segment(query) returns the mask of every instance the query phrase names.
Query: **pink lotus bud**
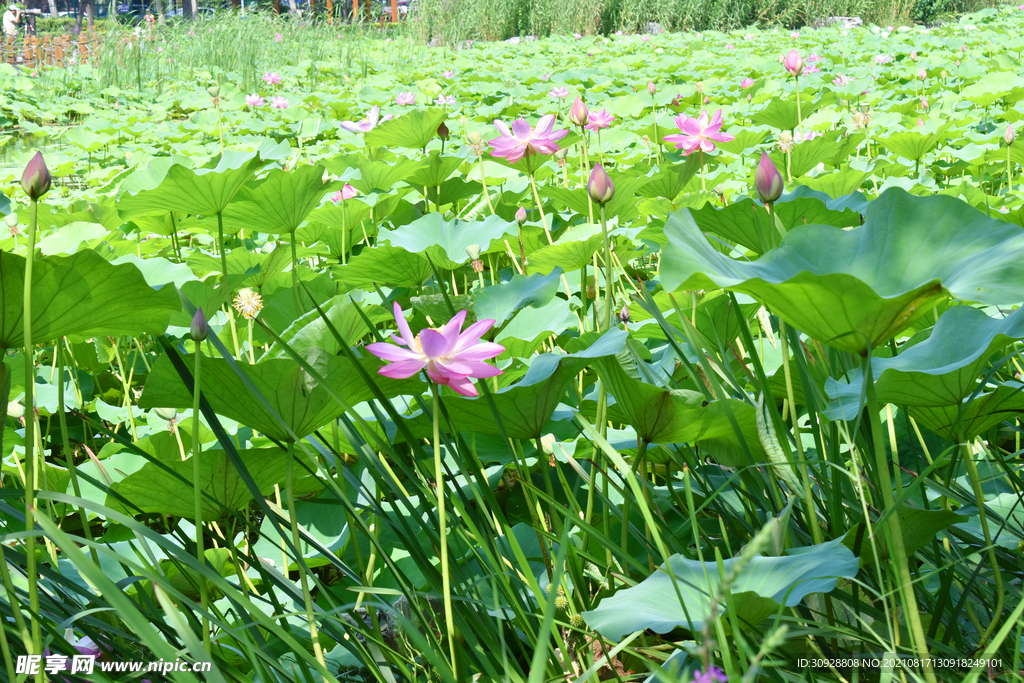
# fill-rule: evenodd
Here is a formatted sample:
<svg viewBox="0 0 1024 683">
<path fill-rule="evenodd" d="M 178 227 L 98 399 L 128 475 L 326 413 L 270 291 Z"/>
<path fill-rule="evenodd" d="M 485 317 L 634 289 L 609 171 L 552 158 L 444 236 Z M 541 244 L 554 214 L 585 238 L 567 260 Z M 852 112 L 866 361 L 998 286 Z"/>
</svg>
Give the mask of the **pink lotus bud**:
<svg viewBox="0 0 1024 683">
<path fill-rule="evenodd" d="M 1015 139 L 1015 131 L 1009 124 L 1003 134 L 1003 138 L 1008 147 L 1009 146 L 1012 145 Z"/>
<path fill-rule="evenodd" d="M 917 61 L 918 56 L 915 50 L 912 50 L 910 54 L 910 59 L 915 62 Z"/>
<path fill-rule="evenodd" d="M 921 80 L 925 80 L 927 77 L 927 71 L 923 68 L 921 68 L 918 73 L 918 78 Z"/>
<path fill-rule="evenodd" d="M 929 106 L 929 102 L 928 102 L 927 98 L 922 98 L 921 103 L 921 108 L 925 110 L 927 110 Z"/>
<path fill-rule="evenodd" d="M 624 304 L 618 313 L 618 317 L 621 323 L 628 324 L 630 320 L 630 313 L 627 305 Z"/>
<path fill-rule="evenodd" d="M 961 49 L 962 52 L 966 52 L 967 50 L 966 44 L 962 44 Z"/>
<path fill-rule="evenodd" d="M 783 63 L 785 69 L 791 76 L 798 77 L 803 72 L 803 61 L 798 52 L 793 48 L 786 56 Z"/>
<path fill-rule="evenodd" d="M 763 152 L 754 174 L 755 189 L 763 203 L 773 202 L 780 197 L 784 188 L 783 176 L 767 154 Z"/>
<path fill-rule="evenodd" d="M 710 104 L 710 100 L 711 101 L 709 96 L 706 96 L 704 99 L 704 103 L 705 105 Z"/>
<path fill-rule="evenodd" d="M 649 81 L 647 88 L 648 94 L 652 96 L 655 95 L 657 89 L 655 83 L 654 85 L 653 81 Z"/>
<path fill-rule="evenodd" d="M 923 119 L 920 117 L 919 117 L 917 122 L 917 126 L 919 127 L 923 127 L 925 125 Z"/>
<path fill-rule="evenodd" d="M 208 322 L 200 306 L 195 314 L 192 321 L 190 329 L 190 335 L 192 340 L 198 342 L 204 341 L 208 335 Z"/>
<path fill-rule="evenodd" d="M 586 126 L 589 122 L 589 113 L 587 108 L 580 97 L 577 97 L 570 109 L 568 116 L 569 121 L 578 126 Z"/>
<path fill-rule="evenodd" d="M 610 177 L 604 169 L 602 165 L 599 163 L 594 165 L 589 179 L 587 185 L 588 192 L 593 200 L 599 204 L 603 204 L 611 200 L 614 195 L 614 184 Z"/>
<path fill-rule="evenodd" d="M 520 227 L 526 222 L 527 218 L 527 214 L 524 207 L 520 206 L 515 215 L 515 219 Z"/>
<path fill-rule="evenodd" d="M 24 190 L 32 200 L 37 200 L 47 193 L 51 186 L 51 177 L 42 155 L 38 150 L 25 167 L 22 177 L 21 183 Z"/>
</svg>

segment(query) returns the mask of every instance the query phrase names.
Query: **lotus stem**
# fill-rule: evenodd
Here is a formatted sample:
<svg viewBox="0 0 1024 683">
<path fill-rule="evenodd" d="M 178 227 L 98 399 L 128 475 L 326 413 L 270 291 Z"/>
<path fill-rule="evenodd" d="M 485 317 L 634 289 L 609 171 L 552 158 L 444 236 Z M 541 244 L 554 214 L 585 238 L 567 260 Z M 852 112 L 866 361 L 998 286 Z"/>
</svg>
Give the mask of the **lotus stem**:
<svg viewBox="0 0 1024 683">
<path fill-rule="evenodd" d="M 1012 193 L 1012 165 L 1010 151 L 1010 146 L 1007 146 L 1007 194 Z"/>
<path fill-rule="evenodd" d="M 217 215 L 218 227 L 218 244 L 220 249 L 220 253 L 222 269 L 222 273 L 224 285 L 228 287 L 228 274 L 226 254 L 226 249 L 224 235 L 222 213 L 218 211 Z"/>
<path fill-rule="evenodd" d="M 433 440 L 435 476 L 438 516 L 438 527 L 440 538 L 440 556 L 445 618 L 453 676 L 457 681 L 456 668 L 455 643 L 455 633 L 451 600 L 451 586 L 448 561 L 444 483 L 444 475 L 440 444 L 440 401 L 438 385 L 432 382 L 431 387 L 433 402 Z"/>
<path fill-rule="evenodd" d="M 606 215 L 605 204 L 600 204 L 600 215 L 604 248 L 605 271 L 605 307 L 603 325 L 603 329 L 607 331 L 611 328 L 611 315 L 613 304 L 612 293 L 612 265 L 610 241 L 606 221 Z"/>
<path fill-rule="evenodd" d="M 991 536 L 984 507 L 985 503 L 980 477 L 969 445 L 965 443 L 961 445 L 961 452 L 974 494 L 989 560 L 993 570 L 997 594 L 996 604 L 992 612 L 992 621 L 979 639 L 978 648 L 984 647 L 999 621 L 1001 616 L 1004 603 L 1004 589 L 994 545 Z"/>
<path fill-rule="evenodd" d="M 65 360 L 65 349 L 64 345 L 65 339 L 61 337 L 56 344 L 57 349 L 58 363 L 61 369 L 58 381 L 58 410 L 59 422 L 62 433 L 62 444 L 64 449 L 66 462 L 74 494 L 76 498 L 81 498 L 81 493 L 76 466 L 74 462 L 74 451 L 70 445 L 65 410 L 63 371 Z M 93 541 L 91 529 L 88 523 L 88 515 L 84 507 L 79 506 L 79 511 L 84 533 L 88 541 Z M 90 545 L 90 552 L 93 562 L 99 564 L 98 554 L 95 548 Z M 1 400 L 6 400 L 6 396 L 0 396 Z"/>
<path fill-rule="evenodd" d="M 38 200 L 31 198 L 28 245 L 26 257 L 23 293 L 24 318 L 25 376 L 24 414 L 25 420 L 25 506 L 27 538 L 26 542 L 27 570 L 29 589 L 30 612 L 32 616 L 30 653 L 42 653 L 38 584 L 35 549 L 36 544 L 34 513 L 35 506 L 36 468 L 34 405 L 34 365 L 32 333 L 32 280 L 37 224 Z"/>
<path fill-rule="evenodd" d="M 290 243 L 291 251 L 292 273 L 293 290 L 299 313 L 304 315 L 305 311 L 300 296 L 298 274 L 297 272 L 298 268 L 297 249 L 295 236 L 292 232 Z"/>
<path fill-rule="evenodd" d="M 208 611 L 209 599 L 205 576 L 202 571 L 205 564 L 202 511 L 202 498 L 200 462 L 201 453 L 200 432 L 201 362 L 202 355 L 201 348 L 201 341 L 195 341 L 195 357 L 193 389 L 192 452 L 195 518 L 195 533 L 197 560 L 200 566 L 198 578 L 201 602 L 204 613 L 202 617 L 202 627 L 203 643 L 205 651 L 209 655 L 211 651 L 209 628 L 209 622 L 205 612 Z"/>
<path fill-rule="evenodd" d="M 798 119 L 797 132 L 801 132 L 802 128 L 802 115 L 800 91 L 799 82 L 799 76 L 794 76 L 796 100 L 797 107 Z"/>
<path fill-rule="evenodd" d="M 492 215 L 495 214 L 494 208 L 489 196 L 489 192 L 487 188 L 484 164 L 484 160 L 482 156 L 477 157 L 479 161 L 482 189 L 487 205 Z"/>
<path fill-rule="evenodd" d="M 535 181 L 532 169 L 527 161 L 528 176 L 535 202 L 541 218 L 542 226 L 545 232 L 549 245 L 554 243 L 553 242 L 550 231 L 548 227 L 545 214 L 541 202 Z"/>
<path fill-rule="evenodd" d="M 703 148 L 699 152 L 699 161 L 702 192 L 707 190 L 705 175 L 704 166 L 704 157 Z"/>
</svg>

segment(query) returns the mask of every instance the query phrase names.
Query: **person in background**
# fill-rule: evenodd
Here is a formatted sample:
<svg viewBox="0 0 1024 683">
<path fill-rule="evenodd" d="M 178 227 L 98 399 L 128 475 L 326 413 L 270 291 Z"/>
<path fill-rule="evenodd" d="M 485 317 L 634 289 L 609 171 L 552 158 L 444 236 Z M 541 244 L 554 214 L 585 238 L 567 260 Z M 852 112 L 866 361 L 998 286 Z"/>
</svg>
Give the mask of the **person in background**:
<svg viewBox="0 0 1024 683">
<path fill-rule="evenodd" d="M 2 21 L 4 34 L 5 38 L 12 38 L 16 37 L 18 24 L 21 17 L 21 12 L 16 4 L 11 3 L 3 16 Z"/>
</svg>

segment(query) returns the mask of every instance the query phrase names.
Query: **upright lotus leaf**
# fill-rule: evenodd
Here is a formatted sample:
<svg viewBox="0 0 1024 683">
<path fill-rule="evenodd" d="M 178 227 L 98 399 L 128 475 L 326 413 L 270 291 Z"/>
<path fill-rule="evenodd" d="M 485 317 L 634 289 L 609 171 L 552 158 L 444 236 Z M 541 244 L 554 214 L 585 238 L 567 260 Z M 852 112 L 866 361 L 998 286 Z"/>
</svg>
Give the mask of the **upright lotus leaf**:
<svg viewBox="0 0 1024 683">
<path fill-rule="evenodd" d="M 958 404 L 971 393 L 982 370 L 993 353 L 1015 340 L 1024 338 L 1024 307 L 1001 319 L 990 318 L 983 311 L 967 306 L 956 306 L 945 312 L 939 319 L 928 338 L 893 357 L 872 359 L 872 368 L 878 399 L 882 402 L 910 406 L 934 407 Z M 826 383 L 826 392 L 832 401 L 827 411 L 833 419 L 853 420 L 860 413 L 864 378 L 861 369 L 852 372 L 849 383 L 830 378 Z"/>
<path fill-rule="evenodd" d="M 764 128 L 758 130 L 741 128 L 730 128 L 729 134 L 734 136 L 733 140 L 726 142 L 716 142 L 716 147 L 721 149 L 730 154 L 738 156 L 747 153 L 749 149 L 753 154 L 754 148 L 763 143 L 768 136 L 770 131 Z M 688 158 L 694 158 L 692 155 Z"/>
<path fill-rule="evenodd" d="M 668 166 L 661 170 L 648 176 L 646 183 L 638 188 L 637 192 L 640 196 L 649 198 L 660 197 L 673 201 L 680 193 L 700 168 L 700 155 L 691 155 L 682 163 Z M 766 133 L 760 133 L 760 142 L 765 137 Z"/>
<path fill-rule="evenodd" d="M 972 400 L 952 405 L 932 407 L 913 406 L 908 409 L 909 415 L 922 426 L 951 441 L 958 442 L 973 438 L 985 432 L 1005 420 L 1018 418 L 1024 410 L 1024 391 L 1021 384 L 1016 382 L 1009 382 L 977 396 Z"/>
<path fill-rule="evenodd" d="M 364 135 L 364 142 L 369 147 L 401 147 L 417 149 L 421 149 L 437 137 L 437 129 L 447 116 L 445 110 L 430 108 L 432 109 L 417 109 L 385 122 L 379 124 L 372 130 Z"/>
<path fill-rule="evenodd" d="M 117 336 L 121 335 L 160 334 L 165 330 L 172 314 L 182 307 L 174 287 L 166 287 L 156 290 L 149 286 L 137 268 L 131 264 L 113 265 L 90 249 L 68 256 L 44 257 L 35 261 L 33 272 L 32 303 L 34 342 L 39 343 L 63 336 L 79 339 L 99 335 Z M 24 257 L 0 251 L 0 350 L 24 346 L 23 329 L 23 296 L 25 265 Z"/>
<path fill-rule="evenodd" d="M 480 221 L 445 221 L 441 214 L 432 212 L 394 230 L 380 229 L 379 239 L 409 252 L 426 254 L 437 267 L 446 270 L 455 270 L 470 259 L 465 248 L 475 244 L 480 246 L 482 252 L 486 250 L 493 240 L 516 234 L 516 226 L 496 215 L 491 215 Z"/>
<path fill-rule="evenodd" d="M 763 302 L 783 320 L 815 338 L 842 350 L 863 354 L 897 334 L 946 296 L 992 304 L 1013 304 L 1024 300 L 1024 229 L 988 217 L 959 200 L 943 196 L 915 197 L 898 188 L 891 188 L 870 204 L 864 226 L 848 231 L 829 226 L 815 225 L 798 226 L 787 234 L 781 245 L 754 262 L 735 261 L 717 251 L 700 231 L 687 210 L 670 215 L 665 228 L 668 243 L 661 264 L 662 284 L 667 291 L 720 287 L 745 293 Z"/>
<path fill-rule="evenodd" d="M 383 244 L 365 250 L 350 259 L 349 264 L 335 267 L 333 273 L 335 279 L 343 283 L 351 289 L 388 285 L 398 287 L 417 287 L 434 275 L 430 263 L 426 257 L 419 253 L 407 251 L 406 249 Z"/>
<path fill-rule="evenodd" d="M 739 557 L 723 560 L 721 574 L 717 563 L 689 560 L 678 554 L 670 557 L 671 577 L 664 564 L 640 583 L 603 599 L 595 609 L 582 613 L 588 625 L 613 642 L 634 631 L 649 629 L 665 634 L 679 626 L 696 633 L 703 629 L 707 621 L 721 605 L 713 606 L 712 599 L 717 598 L 724 574 L 729 574 L 737 563 L 742 566 L 730 586 L 731 603 L 741 623 L 754 625 L 778 610 L 780 605 L 795 606 L 808 594 L 832 592 L 839 577 L 851 579 L 858 574 L 859 561 L 840 539 L 817 545 L 790 549 L 787 556 L 776 557 L 754 556 L 744 565 Z"/>
<path fill-rule="evenodd" d="M 801 105 L 799 111 L 795 96 L 791 98 L 773 97 L 765 108 L 751 115 L 751 119 L 755 125 L 766 125 L 779 130 L 795 130 L 800 121 L 800 114 L 806 118 L 817 109 L 819 104 L 804 96 L 801 100 Z"/>
<path fill-rule="evenodd" d="M 478 319 L 495 319 L 495 325 L 499 327 L 517 311 L 527 306 L 539 307 L 549 303 L 557 291 L 562 269 L 556 269 L 547 275 L 515 275 L 509 281 L 480 290 L 475 296 L 473 309 Z"/>
<path fill-rule="evenodd" d="M 254 175 L 261 162 L 256 153 L 227 150 L 215 166 L 194 169 L 178 164 L 170 165 L 157 187 L 149 188 L 143 179 L 130 183 L 126 180 L 118 197 L 118 210 L 122 217 L 129 219 L 141 215 L 165 213 L 169 211 L 210 216 L 223 211 L 246 181 Z"/>
<path fill-rule="evenodd" d="M 325 169 L 318 165 L 299 167 L 290 171 L 278 169 L 271 170 L 265 177 L 241 187 L 235 198 L 222 213 L 225 227 L 278 234 L 292 234 L 319 204 L 329 187 L 323 180 Z"/>
<path fill-rule="evenodd" d="M 793 178 L 804 176 L 819 164 L 833 157 L 840 148 L 842 144 L 836 139 L 840 136 L 840 132 L 834 132 L 795 144 L 789 154 L 788 164 L 785 154 L 779 150 L 772 152 L 769 156 L 779 169 L 786 169 Z"/>
<path fill-rule="evenodd" d="M 602 248 L 603 240 L 602 230 L 600 224 L 584 224 L 571 227 L 552 244 L 532 252 L 529 256 L 529 273 L 546 275 L 559 268 L 566 272 L 573 272 L 591 264 L 594 252 Z"/>
<path fill-rule="evenodd" d="M 342 409 L 323 386 L 316 383 L 293 359 L 269 359 L 253 365 L 242 365 L 243 370 L 256 389 L 299 438 L 306 436 L 341 414 Z M 225 360 L 217 358 L 203 358 L 201 391 L 215 412 L 235 420 L 280 441 L 292 440 L 288 432 L 264 406 L 252 396 L 246 385 Z M 142 408 L 169 407 L 183 409 L 193 406 L 191 392 L 166 357 L 160 357 L 150 374 L 138 404 Z M 374 395 L 359 377 L 353 361 L 322 353 L 317 359 L 307 359 L 334 391 L 351 406 L 369 399 Z M 375 358 L 366 358 L 359 361 L 364 371 L 371 376 L 384 394 L 391 397 L 401 394 L 417 394 L 422 392 L 423 383 L 416 379 L 398 380 L 376 375 L 380 365 Z M 183 356 L 186 367 L 194 367 L 194 356 Z"/>
<path fill-rule="evenodd" d="M 414 185 L 432 188 L 441 185 L 461 165 L 466 162 L 462 157 L 442 156 L 439 150 L 432 150 L 426 160 L 422 161 L 418 167 L 403 179 Z"/>
<path fill-rule="evenodd" d="M 914 131 L 902 131 L 891 133 L 887 136 L 878 139 L 881 144 L 891 151 L 903 157 L 916 162 L 921 161 L 928 152 L 946 138 L 946 134 L 953 123 L 948 121 L 931 134 Z"/>
<path fill-rule="evenodd" d="M 611 420 L 628 424 L 636 430 L 638 436 L 649 443 L 689 443 L 715 439 L 723 439 L 736 444 L 744 439 L 756 456 L 761 453 L 758 441 L 755 409 L 751 404 L 735 399 L 722 399 L 708 402 L 700 392 L 669 389 L 640 381 L 627 375 L 616 357 L 598 359 L 596 365 L 598 372 L 615 401 L 608 409 Z M 742 432 L 737 435 L 729 417 L 730 411 Z M 735 466 L 749 463 L 730 462 L 724 464 Z"/>
<path fill-rule="evenodd" d="M 362 231 L 360 227 L 361 222 L 370 215 L 373 207 L 355 198 L 336 203 L 332 201 L 326 202 L 320 207 L 313 210 L 308 217 L 310 224 L 318 222 L 337 229 L 347 228 L 349 234 L 356 234 L 362 240 Z M 298 234 L 303 234 L 308 226 L 301 229 Z M 348 244 L 349 249 L 353 244 L 350 240 Z"/>
<path fill-rule="evenodd" d="M 375 191 L 389 191 L 396 183 L 405 179 L 418 165 L 416 160 L 403 157 L 397 158 L 393 164 L 383 161 L 374 161 L 361 157 L 355 164 L 360 172 L 360 177 L 347 181 L 361 193 L 365 195 Z M 325 164 L 330 171 L 340 174 L 347 169 L 336 170 L 329 165 Z"/>
<path fill-rule="evenodd" d="M 517 312 L 502 328 L 493 341 L 504 346 L 510 356 L 525 358 L 532 356 L 542 345 L 543 341 L 549 337 L 578 327 L 579 321 L 567 300 L 555 296 L 548 304 L 540 307 L 526 307 Z"/>
<path fill-rule="evenodd" d="M 622 330 L 614 329 L 608 331 L 589 347 L 576 353 L 563 355 L 545 354 L 533 358 L 527 374 L 517 383 L 493 393 L 492 397 L 501 420 L 500 426 L 486 398 L 445 397 L 444 401 L 452 421 L 459 431 L 496 435 L 502 435 L 502 426 L 507 436 L 520 439 L 538 439 L 543 435 L 546 425 L 577 374 L 596 359 L 617 353 L 621 350 L 628 335 Z"/>
<path fill-rule="evenodd" d="M 111 486 L 111 492 L 124 498 L 144 512 L 158 513 L 195 519 L 193 476 L 193 460 L 165 460 L 164 465 L 172 470 L 174 474 L 153 463 L 147 463 L 140 469 Z M 244 508 L 252 499 L 252 493 L 223 450 L 205 450 L 200 460 L 200 480 L 203 493 L 202 508 L 203 521 L 217 520 Z M 288 455 L 279 448 L 240 450 L 239 455 L 260 491 L 265 495 L 273 494 L 275 484 L 281 484 L 285 481 Z M 321 485 L 314 483 L 310 486 L 308 482 L 298 484 L 297 492 L 303 493 L 318 489 Z M 112 494 L 105 503 L 116 510 L 126 509 Z M 305 474 L 305 469 L 299 468 L 301 474 Z"/>
</svg>

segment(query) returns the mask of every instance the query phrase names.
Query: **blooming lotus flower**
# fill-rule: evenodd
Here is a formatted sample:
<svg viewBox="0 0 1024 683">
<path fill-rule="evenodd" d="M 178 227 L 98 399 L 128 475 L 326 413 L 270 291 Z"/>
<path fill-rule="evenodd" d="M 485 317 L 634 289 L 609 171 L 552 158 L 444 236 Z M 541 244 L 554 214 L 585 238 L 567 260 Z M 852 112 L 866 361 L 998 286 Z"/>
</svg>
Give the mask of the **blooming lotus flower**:
<svg viewBox="0 0 1024 683">
<path fill-rule="evenodd" d="M 455 74 L 454 70 L 445 70 L 442 74 L 443 77 L 448 79 L 452 78 L 456 75 Z"/>
<path fill-rule="evenodd" d="M 439 105 L 455 106 L 456 102 L 456 98 L 452 95 L 444 96 L 443 94 L 438 96 L 434 102 Z"/>
<path fill-rule="evenodd" d="M 551 76 L 551 73 L 546 73 L 542 75 L 541 74 L 540 79 L 544 81 L 549 81 Z"/>
<path fill-rule="evenodd" d="M 843 74 L 840 74 L 833 79 L 833 84 L 839 87 L 844 87 L 849 84 L 851 78 Z"/>
<path fill-rule="evenodd" d="M 387 115 L 380 117 L 380 111 L 378 106 L 374 105 L 367 113 L 366 118 L 358 122 L 344 121 L 339 124 L 344 129 L 354 133 L 365 133 L 371 131 L 379 124 L 391 119 L 393 115 Z"/>
<path fill-rule="evenodd" d="M 667 142 L 675 144 L 676 148 L 683 150 L 684 156 L 700 150 L 704 152 L 710 152 L 716 149 L 714 142 L 725 142 L 732 141 L 735 137 L 720 132 L 723 122 L 721 108 L 709 119 L 707 114 L 704 110 L 699 118 L 691 118 L 680 115 L 673 119 L 682 134 L 670 134 L 662 138 Z"/>
<path fill-rule="evenodd" d="M 353 198 L 357 195 L 357 190 L 349 184 L 345 184 L 341 190 L 335 192 L 330 198 L 332 202 L 336 205 L 345 200 Z"/>
<path fill-rule="evenodd" d="M 392 378 L 401 379 L 412 377 L 425 369 L 430 379 L 437 384 L 448 386 L 463 396 L 478 396 L 478 391 L 469 378 L 486 378 L 502 374 L 502 370 L 484 362 L 504 352 L 504 347 L 496 343 L 480 341 L 481 336 L 493 326 L 494 319 L 481 320 L 462 331 L 467 311 L 461 311 L 440 329 L 426 328 L 413 336 L 400 306 L 396 301 L 393 310 L 399 334 L 392 333 L 392 339 L 400 345 L 383 342 L 366 345 L 366 350 L 378 357 L 392 362 L 379 370 L 379 374 Z"/>
<path fill-rule="evenodd" d="M 813 52 L 804 59 L 805 63 L 812 63 L 820 61 L 823 58 L 815 53 Z"/>
<path fill-rule="evenodd" d="M 264 98 L 257 94 L 250 94 L 245 97 L 245 102 L 247 106 L 254 107 L 260 107 L 264 106 L 265 102 Z"/>
<path fill-rule="evenodd" d="M 395 98 L 395 104 L 402 106 L 414 105 L 416 102 L 416 98 L 414 93 L 406 91 L 407 92 L 400 92 Z"/>
<path fill-rule="evenodd" d="M 277 43 L 281 43 L 283 40 L 283 34 L 279 32 L 275 34 L 274 42 Z"/>
<path fill-rule="evenodd" d="M 604 204 L 612 199 L 614 195 L 614 183 L 601 164 L 597 163 L 593 168 L 587 183 L 587 189 L 590 196 L 593 201 L 599 204 Z"/>
<path fill-rule="evenodd" d="M 790 35 L 791 39 L 797 39 L 800 37 L 800 33 L 798 32 L 792 32 Z"/>
<path fill-rule="evenodd" d="M 579 40 L 583 37 L 582 36 L 580 33 L 573 33 L 573 35 L 574 39 Z"/>
<path fill-rule="evenodd" d="M 806 66 L 804 70 L 804 74 L 811 74 L 820 72 L 821 68 L 815 65 L 811 66 Z"/>
<path fill-rule="evenodd" d="M 803 72 L 803 61 L 798 52 L 793 48 L 785 57 L 783 61 L 784 69 L 791 75 L 797 77 Z"/>
<path fill-rule="evenodd" d="M 270 106 L 277 109 L 283 110 L 288 108 L 290 104 L 289 100 L 280 96 L 276 96 L 271 99 Z"/>
<path fill-rule="evenodd" d="M 750 87 L 754 85 L 754 80 L 748 77 L 742 80 L 740 84 L 741 89 L 745 89 Z"/>
<path fill-rule="evenodd" d="M 549 95 L 554 98 L 565 99 L 569 94 L 568 88 L 564 86 L 555 87 L 550 91 Z"/>
<path fill-rule="evenodd" d="M 533 154 L 552 154 L 560 149 L 556 142 L 568 134 L 568 130 L 553 131 L 555 116 L 551 113 L 541 118 L 535 130 L 522 117 L 512 122 L 511 130 L 504 122 L 496 120 L 494 124 L 501 136 L 487 142 L 492 148 L 492 156 L 505 158 L 510 163 L 516 163 L 524 157 Z"/>
<path fill-rule="evenodd" d="M 600 111 L 591 111 L 588 116 L 589 122 L 584 128 L 591 131 L 596 131 L 610 126 L 614 120 L 614 116 L 605 109 L 604 108 Z"/>
<path fill-rule="evenodd" d="M 893 59 L 890 55 L 884 54 L 879 54 L 874 57 L 874 61 L 878 64 L 884 64 L 889 62 Z"/>
<path fill-rule="evenodd" d="M 268 84 L 273 85 L 279 85 L 282 81 L 281 76 L 275 72 L 267 72 L 262 76 L 262 80 Z"/>
<path fill-rule="evenodd" d="M 766 152 L 762 152 L 762 155 L 754 174 L 756 192 L 763 203 L 773 202 L 780 197 L 784 188 L 783 177 Z"/>
<path fill-rule="evenodd" d="M 728 43 L 725 45 L 725 49 L 729 50 L 733 50 L 734 48 L 734 44 L 732 43 Z"/>
<path fill-rule="evenodd" d="M 49 190 L 51 186 L 51 176 L 41 153 L 37 151 L 29 161 L 24 170 L 21 180 L 22 188 L 32 201 L 36 201 L 46 194 Z"/>
</svg>

